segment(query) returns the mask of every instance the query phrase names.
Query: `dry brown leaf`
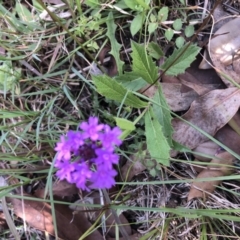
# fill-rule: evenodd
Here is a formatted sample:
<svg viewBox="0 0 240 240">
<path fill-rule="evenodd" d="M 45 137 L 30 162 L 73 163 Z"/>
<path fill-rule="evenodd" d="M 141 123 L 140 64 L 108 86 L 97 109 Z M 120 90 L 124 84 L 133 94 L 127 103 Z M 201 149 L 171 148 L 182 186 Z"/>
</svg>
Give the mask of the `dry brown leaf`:
<svg viewBox="0 0 240 240">
<path fill-rule="evenodd" d="M 240 155 L 240 137 L 230 126 L 226 125 L 217 132 L 214 137 L 219 141 L 232 150 L 239 155 Z"/>
<path fill-rule="evenodd" d="M 195 91 L 188 87 L 187 87 L 180 83 L 160 83 L 164 95 L 166 99 L 167 103 L 172 111 L 183 111 L 188 109 L 190 105 L 198 96 L 198 95 Z M 139 90 L 144 94 L 144 95 L 152 99 L 157 90 L 157 86 L 154 85 L 149 88 L 148 89 L 149 85 Z"/>
<path fill-rule="evenodd" d="M 62 181 L 58 181 L 53 184 L 52 189 L 53 195 L 56 196 L 63 198 L 66 197 L 72 197 L 73 195 L 78 193 L 78 188 L 74 185 L 76 184 L 71 184 L 64 180 Z M 39 198 L 44 198 L 45 190 L 46 189 L 37 189 L 33 195 Z"/>
<path fill-rule="evenodd" d="M 214 142 L 210 140 L 208 141 L 207 141 L 198 145 L 198 146 L 192 151 L 197 152 L 193 154 L 195 158 L 196 158 L 201 161 L 205 161 L 209 162 L 213 157 L 216 153 L 219 148 L 219 146 Z M 202 156 L 196 153 L 204 154 L 207 155 L 212 156 L 211 158 L 206 156 Z"/>
<path fill-rule="evenodd" d="M 54 236 L 55 234 L 52 215 L 51 206 L 45 202 L 25 200 L 18 199 L 12 198 L 7 198 L 8 202 L 12 204 L 15 214 L 19 217 L 23 219 L 31 226 L 42 231 L 47 231 L 49 234 Z M 88 229 L 91 225 L 85 217 L 84 214 L 81 214 L 80 222 L 76 222 L 76 216 L 72 214 L 71 210 L 65 205 L 55 205 L 55 211 L 57 224 L 58 234 L 59 237 L 66 240 L 77 240 L 85 231 L 87 227 Z M 85 239 L 94 240 L 97 238 L 93 238 L 92 239 L 91 236 Z M 97 239 L 102 239 L 100 233 Z M 22 209 L 24 205 L 24 210 Z"/>
<path fill-rule="evenodd" d="M 193 101 L 198 97 L 198 94 L 193 90 L 189 88 L 188 91 L 184 91 L 183 93 L 183 84 L 175 83 L 161 83 L 162 89 L 167 102 L 169 106 L 172 111 L 183 111 L 188 109 Z"/>
<path fill-rule="evenodd" d="M 231 174 L 232 170 L 231 166 L 233 165 L 233 161 L 235 160 L 235 157 L 225 151 L 218 154 L 217 153 L 215 157 L 211 162 L 212 165 L 210 165 L 199 174 L 198 173 L 197 179 L 217 177 L 226 176 L 230 174 Z M 222 182 L 219 180 L 215 180 L 213 181 L 208 181 L 194 182 L 191 187 L 188 197 L 188 201 L 194 198 L 207 198 L 207 196 L 211 193 L 213 193 L 217 185 L 218 185 Z"/>
<path fill-rule="evenodd" d="M 222 72 L 233 79 L 235 82 L 240 83 L 240 79 L 239 76 L 240 72 L 239 68 L 240 64 L 240 58 L 239 60 L 240 52 L 239 53 L 240 45 L 240 37 L 239 33 L 240 23 L 240 18 L 237 18 L 230 21 L 225 24 L 215 33 L 216 37 L 212 38 L 209 43 L 209 51 L 211 59 L 218 71 Z M 225 84 L 229 87 L 235 86 L 231 82 L 222 76 L 220 76 Z"/>
<path fill-rule="evenodd" d="M 234 116 L 237 111 L 239 107 L 240 101 L 240 90 L 236 88 L 229 88 L 222 90 L 214 90 L 204 95 L 193 102 L 190 108 L 187 113 L 182 116 L 183 119 L 191 123 L 212 136 L 230 120 Z M 191 149 L 195 148 L 201 143 L 205 142 L 208 138 L 199 132 L 199 131 L 188 124 L 177 118 L 174 118 L 172 123 L 174 130 L 173 139 L 183 145 Z"/>
</svg>

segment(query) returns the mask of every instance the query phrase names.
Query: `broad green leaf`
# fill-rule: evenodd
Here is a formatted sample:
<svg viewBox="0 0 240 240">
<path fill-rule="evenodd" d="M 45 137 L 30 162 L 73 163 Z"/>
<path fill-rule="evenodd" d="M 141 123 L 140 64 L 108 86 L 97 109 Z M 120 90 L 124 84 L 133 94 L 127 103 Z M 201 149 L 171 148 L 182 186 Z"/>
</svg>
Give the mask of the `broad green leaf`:
<svg viewBox="0 0 240 240">
<path fill-rule="evenodd" d="M 147 148 L 152 158 L 154 158 L 158 163 L 162 163 L 164 165 L 169 166 L 170 162 L 169 163 L 170 153 L 170 148 L 168 143 L 163 133 L 162 128 L 153 111 L 152 107 L 149 107 L 149 110 L 146 112 L 145 117 L 145 132 L 146 136 Z"/>
<path fill-rule="evenodd" d="M 177 38 L 175 43 L 176 43 L 177 48 L 182 48 L 184 44 L 185 40 L 184 38 L 180 36 L 180 37 Z"/>
<path fill-rule="evenodd" d="M 149 55 L 158 60 L 159 58 L 160 60 L 160 56 L 161 58 L 164 54 L 162 50 L 159 45 L 160 44 L 158 44 L 154 42 L 150 42 L 147 47 L 147 49 L 149 53 Z"/>
<path fill-rule="evenodd" d="M 133 37 L 140 29 L 141 29 L 144 21 L 145 16 L 143 16 L 145 15 L 141 13 L 137 15 L 136 15 L 131 23 L 130 27 L 130 31 Z"/>
<path fill-rule="evenodd" d="M 173 30 L 170 28 L 165 31 L 165 36 L 168 41 L 172 41 L 171 40 L 174 34 Z"/>
<path fill-rule="evenodd" d="M 168 7 L 164 7 L 160 9 L 158 13 L 158 20 L 161 22 L 166 21 L 168 17 L 168 13 L 169 11 Z"/>
<path fill-rule="evenodd" d="M 176 19 L 173 23 L 173 28 L 178 31 L 182 29 L 182 23 L 181 19 Z"/>
<path fill-rule="evenodd" d="M 156 30 L 158 27 L 158 23 L 156 22 L 150 22 L 148 26 L 148 30 L 149 34 L 151 34 L 156 31 Z"/>
<path fill-rule="evenodd" d="M 132 54 L 131 54 L 133 61 L 132 67 L 133 71 L 134 72 L 144 79 L 147 82 L 151 84 L 155 82 L 157 80 L 158 76 L 158 70 L 156 66 L 151 57 L 147 56 L 146 50 L 143 45 L 138 44 L 134 42 L 131 42 L 132 50 Z"/>
<path fill-rule="evenodd" d="M 170 109 L 166 101 L 165 96 L 164 96 L 160 85 L 158 85 L 158 92 L 157 90 L 153 98 L 154 102 L 158 103 L 158 106 L 157 104 L 153 104 L 153 111 L 156 117 L 160 124 L 163 128 L 163 133 L 167 140 L 169 145 L 172 146 L 172 138 L 173 130 L 171 122 L 172 118 Z"/>
<path fill-rule="evenodd" d="M 129 91 L 120 84 L 118 83 L 113 79 L 105 75 L 100 75 L 96 76 L 92 76 L 95 85 L 97 89 L 97 92 L 101 94 L 107 98 L 120 102 L 124 100 L 124 104 L 133 107 L 138 108 L 142 108 L 147 106 L 147 103 L 142 101 L 131 92 Z"/>
<path fill-rule="evenodd" d="M 184 31 L 186 37 L 191 37 L 194 33 L 195 29 L 194 31 L 194 26 L 190 25 L 186 27 Z"/>
<path fill-rule="evenodd" d="M 117 126 L 123 130 L 131 130 L 131 131 L 135 130 L 135 126 L 134 123 L 128 120 L 127 119 L 114 117 L 114 118 L 116 122 Z"/>
<path fill-rule="evenodd" d="M 188 68 L 189 67 L 192 62 L 193 62 L 200 50 L 200 48 L 194 45 L 185 44 L 181 49 L 179 49 L 174 51 L 173 53 L 165 62 L 161 67 L 162 70 L 166 70 L 167 68 L 166 74 L 169 75 L 173 75 L 175 76 L 181 73 L 184 73 L 187 67 Z"/>
<path fill-rule="evenodd" d="M 114 22 L 114 18 L 112 12 L 110 12 L 107 19 L 107 35 L 110 41 L 111 45 L 111 51 L 109 52 L 114 58 L 115 59 L 119 75 L 120 73 L 121 75 L 124 62 L 120 60 L 120 50 L 122 46 L 122 45 L 118 43 L 115 37 L 115 33 L 117 26 Z"/>
<path fill-rule="evenodd" d="M 144 87 L 147 84 L 145 80 L 141 77 L 133 72 L 128 72 L 130 73 L 124 73 L 126 74 L 122 75 L 115 77 L 115 78 L 117 82 L 122 84 L 125 88 L 131 91 L 137 91 Z"/>
</svg>

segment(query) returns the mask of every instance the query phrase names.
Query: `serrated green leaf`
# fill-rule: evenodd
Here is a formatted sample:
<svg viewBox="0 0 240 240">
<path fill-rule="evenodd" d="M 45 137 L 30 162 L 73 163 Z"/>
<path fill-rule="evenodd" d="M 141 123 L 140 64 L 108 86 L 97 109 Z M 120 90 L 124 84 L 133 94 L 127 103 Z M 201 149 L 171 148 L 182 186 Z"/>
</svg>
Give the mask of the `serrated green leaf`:
<svg viewBox="0 0 240 240">
<path fill-rule="evenodd" d="M 182 23 L 181 19 L 176 19 L 173 23 L 173 28 L 178 31 L 182 29 Z"/>
<path fill-rule="evenodd" d="M 93 81 L 97 89 L 97 92 L 101 94 L 107 98 L 120 102 L 124 101 L 125 99 L 124 104 L 135 108 L 141 108 L 146 107 L 147 103 L 142 101 L 131 92 L 129 91 L 120 84 L 118 83 L 113 79 L 105 75 L 99 75 L 97 76 L 92 76 Z"/>
<path fill-rule="evenodd" d="M 154 42 L 150 42 L 147 47 L 147 49 L 149 53 L 149 55 L 158 60 L 159 59 L 164 55 L 162 50 L 159 45 L 160 44 L 158 44 Z"/>
<path fill-rule="evenodd" d="M 158 13 L 158 20 L 161 22 L 166 21 L 168 17 L 168 13 L 169 11 L 168 7 L 164 7 L 160 9 Z"/>
<path fill-rule="evenodd" d="M 175 44 L 176 42 L 176 46 L 179 48 L 182 48 L 184 44 L 185 40 L 184 38 L 180 36 L 180 37 L 177 38 Z"/>
<path fill-rule="evenodd" d="M 132 49 L 132 54 L 131 54 L 133 61 L 132 67 L 133 71 L 141 77 L 147 82 L 150 83 L 150 84 L 155 82 L 158 76 L 158 71 L 156 66 L 151 57 L 147 56 L 146 50 L 145 50 L 144 46 L 136 43 L 132 41 L 131 43 Z"/>
<path fill-rule="evenodd" d="M 173 128 L 171 123 L 172 119 L 171 112 L 169 107 L 167 103 L 164 95 L 162 91 L 162 89 L 160 85 L 158 85 L 158 92 L 157 90 L 153 98 L 154 102 L 158 103 L 157 104 L 153 104 L 153 111 L 156 117 L 163 129 L 162 128 L 165 137 L 166 137 L 167 140 L 169 145 L 172 146 L 172 140 Z M 160 105 L 161 107 L 158 106 Z"/>
<path fill-rule="evenodd" d="M 132 131 L 135 130 L 136 127 L 135 126 L 133 122 L 123 118 L 119 118 L 115 117 L 114 118 L 116 122 L 117 126 L 123 130 L 128 130 Z"/>
<path fill-rule="evenodd" d="M 191 37 L 194 33 L 195 29 L 194 31 L 194 26 L 190 25 L 186 27 L 184 31 L 186 37 Z"/>
<path fill-rule="evenodd" d="M 165 31 L 165 36 L 168 41 L 172 41 L 171 40 L 174 34 L 173 30 L 170 28 Z"/>
<path fill-rule="evenodd" d="M 151 34 L 156 31 L 156 30 L 158 27 L 158 23 L 154 22 L 151 22 L 150 24 L 149 22 L 148 29 L 149 34 Z"/>
<path fill-rule="evenodd" d="M 161 67 L 162 70 L 167 70 L 165 74 L 169 75 L 173 75 L 175 76 L 181 73 L 184 73 L 187 67 L 188 68 L 189 67 L 192 62 L 193 62 L 200 50 L 200 48 L 194 45 L 185 44 L 181 49 L 179 49 L 174 51 L 173 53 L 165 62 Z"/>
<path fill-rule="evenodd" d="M 130 31 L 133 37 L 140 29 L 141 29 L 144 21 L 145 16 L 141 13 L 137 15 L 136 15 L 131 23 L 130 27 Z"/>
<path fill-rule="evenodd" d="M 114 18 L 112 12 L 110 12 L 107 19 L 107 34 L 106 34 L 110 41 L 111 45 L 111 51 L 109 52 L 114 58 L 115 59 L 119 75 L 120 73 L 121 75 L 124 62 L 120 60 L 120 50 L 122 46 L 122 45 L 118 43 L 115 37 L 115 33 L 117 26 L 114 22 Z"/>
<path fill-rule="evenodd" d="M 123 75 L 122 75 L 115 77 L 115 78 L 117 82 L 122 84 L 125 88 L 131 91 L 137 91 L 144 87 L 147 84 L 145 80 L 141 77 L 133 72 L 128 72 Z"/>
<path fill-rule="evenodd" d="M 147 148 L 152 158 L 154 158 L 158 163 L 162 163 L 164 165 L 169 166 L 170 162 L 170 148 L 168 143 L 163 133 L 162 128 L 162 127 L 159 122 L 156 118 L 155 114 L 153 112 L 152 107 L 149 107 L 149 110 L 146 112 L 145 117 L 145 132 L 146 136 Z"/>
</svg>

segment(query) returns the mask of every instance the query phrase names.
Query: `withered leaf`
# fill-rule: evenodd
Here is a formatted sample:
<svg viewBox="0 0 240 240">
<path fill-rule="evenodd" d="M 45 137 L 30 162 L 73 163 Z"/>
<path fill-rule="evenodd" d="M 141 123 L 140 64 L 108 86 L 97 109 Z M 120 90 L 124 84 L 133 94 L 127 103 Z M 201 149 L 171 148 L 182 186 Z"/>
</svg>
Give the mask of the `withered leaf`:
<svg viewBox="0 0 240 240">
<path fill-rule="evenodd" d="M 235 157 L 230 154 L 227 152 L 222 152 L 218 154 L 216 154 L 215 158 L 212 159 L 211 163 L 208 167 L 198 174 L 197 179 L 218 177 L 230 175 L 232 171 L 231 167 L 235 158 Z M 191 187 L 188 197 L 188 201 L 194 198 L 207 198 L 210 193 L 213 193 L 217 185 L 218 185 L 222 182 L 219 180 L 215 180 L 211 181 L 208 181 L 194 182 Z"/>
<path fill-rule="evenodd" d="M 7 198 L 7 201 L 11 203 L 13 207 L 15 214 L 19 217 L 23 219 L 31 226 L 42 231 L 47 231 L 51 235 L 55 236 L 55 233 L 52 214 L 51 207 L 48 203 L 44 202 L 27 200 L 23 200 L 14 198 Z M 81 215 L 76 221 L 77 216 L 73 215 L 71 210 L 65 205 L 55 205 L 55 210 L 58 232 L 58 236 L 63 239 L 68 240 L 78 240 L 87 229 L 91 227 L 91 225 L 86 218 L 83 213 L 77 213 Z M 85 239 L 92 240 L 96 239 L 90 235 Z M 102 238 L 99 232 L 97 239 L 101 240 Z M 95 231 L 93 235 L 97 234 Z"/>
<path fill-rule="evenodd" d="M 237 88 L 227 88 L 229 89 L 218 90 L 214 90 L 204 95 L 193 102 L 188 112 L 183 115 L 182 118 L 212 136 L 221 128 L 228 123 L 229 120 L 234 116 L 238 109 L 240 104 L 240 90 Z M 179 119 L 175 118 L 172 122 L 173 127 L 175 131 L 173 135 L 173 139 L 183 145 L 191 149 L 195 148 L 201 143 L 205 142 L 208 138 L 193 127 Z"/>
</svg>

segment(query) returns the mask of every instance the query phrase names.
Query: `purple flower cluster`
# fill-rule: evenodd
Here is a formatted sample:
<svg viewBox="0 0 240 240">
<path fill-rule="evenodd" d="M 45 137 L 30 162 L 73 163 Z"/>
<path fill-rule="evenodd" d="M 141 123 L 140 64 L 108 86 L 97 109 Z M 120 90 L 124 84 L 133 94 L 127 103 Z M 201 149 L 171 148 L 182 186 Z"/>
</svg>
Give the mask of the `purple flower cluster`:
<svg viewBox="0 0 240 240">
<path fill-rule="evenodd" d="M 57 155 L 55 163 L 55 166 L 58 170 L 56 174 L 61 180 L 65 179 L 70 183 L 74 183 L 83 190 L 89 190 L 89 188 L 111 188 L 115 183 L 114 177 L 118 174 L 113 168 L 113 164 L 117 164 L 119 160 L 119 156 L 114 151 L 116 146 L 120 146 L 122 142 L 119 138 L 122 131 L 117 127 L 112 128 L 106 124 L 98 124 L 98 117 L 90 117 L 88 122 L 82 122 L 79 127 L 79 131 L 68 131 L 67 135 L 61 137 L 55 148 Z"/>
</svg>

